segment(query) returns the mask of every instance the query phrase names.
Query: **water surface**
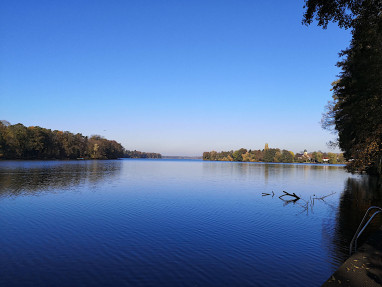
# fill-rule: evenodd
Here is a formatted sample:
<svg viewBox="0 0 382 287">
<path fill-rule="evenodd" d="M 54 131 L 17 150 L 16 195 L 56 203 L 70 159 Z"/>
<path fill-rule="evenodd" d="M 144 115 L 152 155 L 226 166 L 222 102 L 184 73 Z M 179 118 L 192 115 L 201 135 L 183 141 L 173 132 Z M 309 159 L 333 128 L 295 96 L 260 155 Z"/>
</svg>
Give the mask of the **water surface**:
<svg viewBox="0 0 382 287">
<path fill-rule="evenodd" d="M 349 242 L 366 209 L 372 204 L 381 205 L 382 200 L 372 181 L 365 177 L 348 175 L 341 166 L 285 164 L 268 164 L 166 160 L 116 160 L 108 161 L 0 161 L 0 286 L 320 286 L 347 257 Z M 284 190 L 299 195 L 301 199 L 295 202 L 286 197 L 280 198 Z"/>
</svg>

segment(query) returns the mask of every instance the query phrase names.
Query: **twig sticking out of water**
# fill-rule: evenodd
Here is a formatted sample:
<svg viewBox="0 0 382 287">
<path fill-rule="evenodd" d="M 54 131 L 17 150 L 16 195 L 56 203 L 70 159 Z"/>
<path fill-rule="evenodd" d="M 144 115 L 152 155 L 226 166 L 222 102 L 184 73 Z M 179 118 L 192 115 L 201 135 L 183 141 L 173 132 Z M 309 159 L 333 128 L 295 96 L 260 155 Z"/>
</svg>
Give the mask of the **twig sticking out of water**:
<svg viewBox="0 0 382 287">
<path fill-rule="evenodd" d="M 325 197 L 326 198 L 330 196 L 335 194 L 337 192 L 333 192 L 329 194 L 321 197 L 315 197 L 315 195 L 312 196 L 314 197 L 310 197 L 309 201 L 301 200 L 305 202 L 306 203 L 300 205 L 303 209 L 301 213 L 306 212 L 308 216 L 310 210 L 311 213 L 313 213 L 313 209 L 315 202 L 315 200 L 321 200 L 321 201 L 329 206 L 334 209 L 334 207 L 325 201 Z"/>
<path fill-rule="evenodd" d="M 315 197 L 312 199 L 322 200 L 323 202 L 325 198 L 335 194 L 337 192 L 333 192 L 329 194 L 321 197 Z"/>
<path fill-rule="evenodd" d="M 266 196 L 271 195 L 270 193 L 264 193 L 263 191 L 262 196 Z M 273 190 L 272 192 L 272 197 L 275 195 Z"/>
<path fill-rule="evenodd" d="M 300 199 L 301 198 L 294 193 L 292 193 L 292 194 L 285 191 L 284 192 L 283 190 L 284 194 L 278 197 L 280 198 L 281 200 L 283 196 L 289 196 L 294 197 L 296 201 Z"/>
</svg>

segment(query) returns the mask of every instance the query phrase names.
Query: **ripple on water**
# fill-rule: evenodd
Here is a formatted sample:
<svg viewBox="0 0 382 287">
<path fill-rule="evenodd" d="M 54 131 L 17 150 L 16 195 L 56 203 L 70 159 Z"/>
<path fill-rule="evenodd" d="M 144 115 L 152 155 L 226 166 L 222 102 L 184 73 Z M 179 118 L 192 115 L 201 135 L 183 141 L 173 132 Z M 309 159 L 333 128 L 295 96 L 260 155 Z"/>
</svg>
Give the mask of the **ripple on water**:
<svg viewBox="0 0 382 287">
<path fill-rule="evenodd" d="M 259 286 L 317 286 L 327 279 L 340 263 L 347 251 L 343 246 L 349 236 L 343 236 L 345 230 L 351 229 L 344 220 L 349 212 L 355 212 L 350 199 L 363 193 L 364 184 L 353 180 L 341 169 L 327 169 L 308 166 L 169 161 L 125 161 L 13 162 L 3 163 L 0 167 L 0 221 L 2 225 L 0 232 L 0 286 L 61 286 L 63 281 L 68 286 Z M 338 193 L 325 203 L 317 202 L 306 211 L 301 204 L 285 203 L 278 198 L 282 190 L 297 192 L 307 203 L 314 194 L 324 195 L 333 190 Z M 352 221 L 354 226 L 365 208 L 363 206 Z M 261 197 L 262 193 L 274 190 L 275 196 Z M 367 207 L 369 196 L 362 199 Z"/>
</svg>

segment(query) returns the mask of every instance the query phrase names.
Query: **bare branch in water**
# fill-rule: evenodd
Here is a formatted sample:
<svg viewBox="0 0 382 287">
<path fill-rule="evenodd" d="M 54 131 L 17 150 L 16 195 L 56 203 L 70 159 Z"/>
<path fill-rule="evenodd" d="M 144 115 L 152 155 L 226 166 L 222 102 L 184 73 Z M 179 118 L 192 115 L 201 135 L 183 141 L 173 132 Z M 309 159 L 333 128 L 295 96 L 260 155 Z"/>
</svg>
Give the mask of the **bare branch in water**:
<svg viewBox="0 0 382 287">
<path fill-rule="evenodd" d="M 283 196 L 289 196 L 294 197 L 296 201 L 300 199 L 301 198 L 294 193 L 292 194 L 285 191 L 284 192 L 283 190 L 284 194 L 278 197 L 280 198 L 281 200 Z"/>
<path fill-rule="evenodd" d="M 314 197 L 313 200 L 315 199 L 324 201 L 325 198 L 331 196 L 335 194 L 337 192 L 333 192 L 329 194 L 321 197 Z"/>
</svg>

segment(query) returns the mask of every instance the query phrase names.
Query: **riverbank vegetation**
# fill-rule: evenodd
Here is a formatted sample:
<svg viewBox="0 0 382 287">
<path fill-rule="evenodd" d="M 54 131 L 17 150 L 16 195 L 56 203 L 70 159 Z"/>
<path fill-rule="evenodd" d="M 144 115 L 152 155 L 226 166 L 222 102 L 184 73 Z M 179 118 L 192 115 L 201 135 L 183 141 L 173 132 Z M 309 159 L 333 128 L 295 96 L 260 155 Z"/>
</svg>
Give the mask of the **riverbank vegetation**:
<svg viewBox="0 0 382 287">
<path fill-rule="evenodd" d="M 5 121 L 0 121 L 0 159 L 75 159 L 79 158 L 90 159 L 116 159 L 124 156 L 124 149 L 121 144 L 113 140 L 108 140 L 98 135 L 94 135 L 90 137 L 84 136 L 80 133 L 74 134 L 67 131 L 52 130 L 36 126 L 27 127 L 20 123 L 12 125 Z"/>
<path fill-rule="evenodd" d="M 203 154 L 203 160 L 218 161 L 228 161 L 251 162 L 263 162 L 286 163 L 320 163 L 341 164 L 345 163 L 345 159 L 342 153 L 328 153 L 317 151 L 309 153 L 306 151 L 296 154 L 291 151 L 286 150 L 282 150 L 278 148 L 268 148 L 268 145 L 266 143 L 264 150 L 248 150 L 244 148 L 237 150 L 226 151 L 216 152 L 217 151 L 205 152 Z"/>
<path fill-rule="evenodd" d="M 305 11 L 303 22 L 308 25 L 317 20 L 319 26 L 326 28 L 329 22 L 335 22 L 342 28 L 351 29 L 352 37 L 349 47 L 340 53 L 341 60 L 336 64 L 341 70 L 337 80 L 333 84 L 333 99 L 328 103 L 326 115 L 324 114 L 322 123 L 324 128 L 334 131 L 337 136 L 335 142 L 344 152 L 344 156 L 349 162 L 347 169 L 352 172 L 365 172 L 382 178 L 382 13 L 382 0 L 346 0 L 342 1 L 326 0 L 305 0 Z"/>
<path fill-rule="evenodd" d="M 158 159 L 162 158 L 162 155 L 159 153 L 150 153 L 138 151 L 134 150 L 135 151 L 126 150 L 123 157 L 126 158 L 143 158 Z"/>
</svg>

